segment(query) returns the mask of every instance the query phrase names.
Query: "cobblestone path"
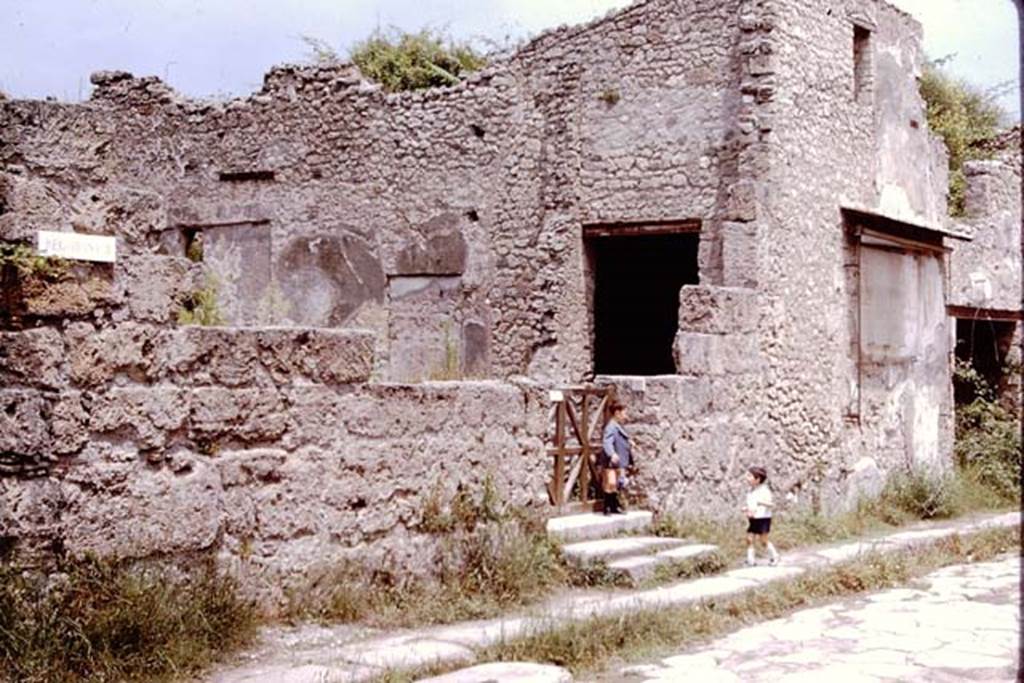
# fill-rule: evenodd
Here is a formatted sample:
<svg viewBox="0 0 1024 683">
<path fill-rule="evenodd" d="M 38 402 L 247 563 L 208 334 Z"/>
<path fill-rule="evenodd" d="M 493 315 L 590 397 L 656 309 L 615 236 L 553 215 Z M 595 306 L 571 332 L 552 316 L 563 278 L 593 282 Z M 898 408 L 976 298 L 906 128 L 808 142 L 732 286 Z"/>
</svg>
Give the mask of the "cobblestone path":
<svg viewBox="0 0 1024 683">
<path fill-rule="evenodd" d="M 746 682 L 849 683 L 884 681 L 925 681 L 937 683 L 967 681 L 1017 681 L 1020 623 L 1019 606 L 1021 558 L 1009 557 L 996 561 L 947 567 L 919 579 L 908 586 L 808 609 L 745 629 L 654 664 L 625 667 L 599 676 L 598 681 L 700 681 L 704 683 Z"/>
</svg>

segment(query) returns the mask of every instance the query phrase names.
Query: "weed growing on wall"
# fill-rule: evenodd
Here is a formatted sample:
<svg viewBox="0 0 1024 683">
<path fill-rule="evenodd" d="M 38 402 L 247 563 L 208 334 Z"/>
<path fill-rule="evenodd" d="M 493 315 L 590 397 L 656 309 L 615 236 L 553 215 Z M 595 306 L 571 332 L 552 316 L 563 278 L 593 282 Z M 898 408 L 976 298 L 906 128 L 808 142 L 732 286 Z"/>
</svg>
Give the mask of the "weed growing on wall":
<svg viewBox="0 0 1024 683">
<path fill-rule="evenodd" d="M 256 630 L 256 609 L 238 596 L 236 583 L 208 566 L 187 577 L 177 577 L 168 569 L 132 570 L 122 564 L 90 557 L 69 563 L 60 574 L 50 577 L 20 571 L 8 566 L 0 567 L 0 672 L 18 681 L 83 681 L 164 680 L 197 672 L 219 656 L 247 644 Z"/>
<path fill-rule="evenodd" d="M 61 259 L 43 256 L 39 255 L 34 248 L 27 244 L 14 242 L 0 242 L 0 269 L 14 268 L 21 277 L 39 276 L 54 278 L 64 275 L 67 271 L 67 262 Z"/>
<path fill-rule="evenodd" d="M 222 325 L 225 321 L 218 302 L 218 295 L 220 286 L 219 279 L 211 273 L 207 273 L 205 286 L 192 292 L 178 311 L 177 322 L 182 325 L 196 325 L 211 326 Z"/>
<path fill-rule="evenodd" d="M 929 129 L 943 139 L 949 154 L 949 213 L 953 216 L 962 216 L 964 211 L 964 197 L 966 182 L 963 167 L 964 161 L 991 158 L 991 153 L 976 144 L 994 136 L 1007 117 L 996 101 L 994 92 L 982 90 L 964 81 L 952 77 L 941 70 L 944 59 L 927 63 L 919 83 L 920 93 L 926 104 L 926 115 Z"/>
<path fill-rule="evenodd" d="M 415 33 L 390 33 L 376 32 L 366 40 L 358 43 L 351 50 L 351 59 L 359 68 L 363 75 L 383 85 L 386 90 L 393 92 L 422 89 L 456 84 L 468 73 L 483 68 L 488 61 L 467 44 L 454 42 L 442 34 L 428 29 Z"/>
</svg>

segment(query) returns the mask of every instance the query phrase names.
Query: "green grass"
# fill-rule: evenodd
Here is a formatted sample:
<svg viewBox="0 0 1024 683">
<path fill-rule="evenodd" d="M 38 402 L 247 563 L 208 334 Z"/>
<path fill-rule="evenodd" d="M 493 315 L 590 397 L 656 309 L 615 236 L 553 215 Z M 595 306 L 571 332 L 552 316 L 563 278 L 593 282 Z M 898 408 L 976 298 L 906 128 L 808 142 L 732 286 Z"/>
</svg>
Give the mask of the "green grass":
<svg viewBox="0 0 1024 683">
<path fill-rule="evenodd" d="M 783 616 L 794 610 L 809 607 L 844 596 L 893 587 L 941 567 L 953 564 L 984 561 L 1019 548 L 1019 528 L 983 531 L 969 536 L 953 536 L 921 547 L 888 553 L 875 553 L 822 570 L 811 572 L 791 581 L 778 582 L 735 597 L 704 601 L 689 607 L 642 611 L 586 620 L 552 628 L 542 623 L 530 634 L 495 644 L 478 652 L 477 662 L 527 660 L 562 665 L 579 674 L 602 668 L 613 659 L 635 659 L 709 639 L 748 625 Z"/>
<path fill-rule="evenodd" d="M 201 670 L 224 654 L 246 645 L 254 635 L 257 619 L 253 605 L 239 598 L 234 581 L 205 566 L 187 576 L 179 576 L 168 568 L 132 569 L 123 564 L 87 558 L 63 566 L 63 573 L 48 577 L 4 567 L 0 571 L 0 666 L 4 679 L 24 683 L 95 681 L 174 680 Z"/>
<path fill-rule="evenodd" d="M 959 468 L 942 476 L 931 476 L 919 471 L 895 474 L 877 499 L 864 501 L 850 511 L 829 515 L 803 510 L 781 511 L 774 516 L 770 539 L 780 551 L 864 537 L 877 536 L 921 520 L 950 518 L 968 514 L 1013 509 L 1016 505 L 1016 498 L 989 486 L 970 469 Z M 664 515 L 657 519 L 653 529 L 656 535 L 682 537 L 717 545 L 726 564 L 742 558 L 746 550 L 745 521 L 740 518 L 730 521 L 693 517 Z"/>
<path fill-rule="evenodd" d="M 428 561 L 437 575 L 426 578 L 417 578 L 399 570 L 370 570 L 355 564 L 343 564 L 328 568 L 311 582 L 291 594 L 285 616 L 292 621 L 311 619 L 326 623 L 358 621 L 379 627 L 397 627 L 450 622 L 494 616 L 508 609 L 530 604 L 549 594 L 555 587 L 565 585 L 567 571 L 562 563 L 558 545 L 523 521 L 508 517 L 500 521 L 479 522 L 471 529 L 457 528 L 440 538 L 437 553 Z"/>
</svg>

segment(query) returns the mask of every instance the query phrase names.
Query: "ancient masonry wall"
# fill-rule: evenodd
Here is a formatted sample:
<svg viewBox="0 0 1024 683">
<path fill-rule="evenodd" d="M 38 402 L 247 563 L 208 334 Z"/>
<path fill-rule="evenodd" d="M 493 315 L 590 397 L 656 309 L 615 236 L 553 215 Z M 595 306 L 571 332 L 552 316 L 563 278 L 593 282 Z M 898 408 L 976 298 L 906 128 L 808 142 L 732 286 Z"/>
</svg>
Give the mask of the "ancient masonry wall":
<svg viewBox="0 0 1024 683">
<path fill-rule="evenodd" d="M 967 180 L 964 221 L 973 237 L 971 241 L 956 244 L 951 258 L 949 303 L 953 305 L 1005 311 L 1019 311 L 1021 306 L 1021 255 L 1020 251 L 1021 195 L 1020 151 L 1011 149 L 992 160 L 967 162 L 964 167 Z"/>
<path fill-rule="evenodd" d="M 756 384 L 759 444 L 774 464 L 779 458 L 788 464 L 779 484 L 792 484 L 824 502 L 852 501 L 864 485 L 876 486 L 879 473 L 913 462 L 946 462 L 951 450 L 948 358 L 942 346 L 947 336 L 944 312 L 909 336 L 939 340 L 909 366 L 872 368 L 858 351 L 859 282 L 850 266 L 849 218 L 843 207 L 859 207 L 886 218 L 939 227 L 945 214 L 945 157 L 940 144 L 928 133 L 915 79 L 920 63 L 920 26 L 908 16 L 881 2 L 801 2 L 776 2 L 764 68 L 775 95 L 762 109 L 774 113 L 770 134 L 760 136 L 772 187 L 758 186 L 755 218 L 748 225 L 756 240 L 760 383 Z M 857 37 L 867 35 L 868 41 L 857 54 Z M 891 162 L 902 155 L 902 166 Z M 915 311 L 903 317 L 914 321 Z"/>
<path fill-rule="evenodd" d="M 558 29 L 456 87 L 388 96 L 349 67 L 277 67 L 251 98 L 216 104 L 182 100 L 157 80 L 98 74 L 93 100 L 83 104 L 0 102 L 0 239 L 28 239 L 41 227 L 118 235 L 118 264 L 78 268 L 57 283 L 24 276 L 5 283 L 0 371 L 0 551 L 45 562 L 56 553 L 94 550 L 133 557 L 212 552 L 270 601 L 314 564 L 351 556 L 412 566 L 431 539 L 416 530 L 431 486 L 478 488 L 488 475 L 511 504 L 545 507 L 547 385 L 584 378 L 592 367 L 583 225 L 700 220 L 700 285 L 683 287 L 674 351 L 677 376 L 606 378 L 634 408 L 641 491 L 656 511 L 732 514 L 748 464 L 768 463 L 776 490 L 833 505 L 851 490 L 854 470 L 870 455 L 875 472 L 890 468 L 914 449 L 915 419 L 931 434 L 946 423 L 912 410 L 918 387 L 903 377 L 875 414 L 848 421 L 853 360 L 843 202 L 925 222 L 944 212 L 935 190 L 941 172 L 905 175 L 881 158 L 891 144 L 907 152 L 909 168 L 942 168 L 913 94 L 918 27 L 882 3 L 651 0 L 585 27 Z M 232 320 L 262 327 L 212 329 L 175 326 L 182 300 L 211 279 L 216 274 L 223 308 Z M 855 98 L 852 13 L 875 30 L 878 84 Z M 499 378 L 472 382 L 417 382 L 454 376 Z M 202 234 L 202 264 L 185 258 Z M 933 369 L 929 381 L 948 384 L 948 369 Z"/>
</svg>

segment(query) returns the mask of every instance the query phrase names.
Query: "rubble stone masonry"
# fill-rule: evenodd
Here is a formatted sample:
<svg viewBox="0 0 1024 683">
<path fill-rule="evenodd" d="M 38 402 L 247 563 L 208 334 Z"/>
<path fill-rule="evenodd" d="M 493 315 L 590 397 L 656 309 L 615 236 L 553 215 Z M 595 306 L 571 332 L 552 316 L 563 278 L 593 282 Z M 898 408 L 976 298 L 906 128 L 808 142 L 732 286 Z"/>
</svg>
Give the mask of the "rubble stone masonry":
<svg viewBox="0 0 1024 683">
<path fill-rule="evenodd" d="M 865 364 L 857 349 L 860 293 L 853 231 L 863 216 L 921 231 L 941 245 L 945 228 L 945 154 L 928 130 L 914 79 L 921 62 L 919 24 L 876 0 L 647 0 L 585 26 L 557 28 L 453 87 L 390 95 L 346 65 L 274 67 L 258 94 L 225 102 L 185 100 L 158 80 L 116 72 L 95 73 L 92 99 L 79 103 L 0 101 L 0 240 L 31 241 L 39 228 L 117 235 L 118 259 L 115 265 L 77 265 L 57 280 L 5 270 L 0 349 L 0 553 L 43 562 L 54 553 L 93 551 L 131 557 L 211 552 L 271 600 L 313 564 L 348 557 L 411 566 L 429 538 L 416 530 L 430 488 L 478 487 L 489 476 L 511 504 L 546 508 L 548 387 L 588 379 L 593 370 L 593 285 L 582 231 L 593 226 L 699 225 L 698 284 L 682 287 L 672 376 L 605 377 L 634 408 L 640 491 L 655 510 L 724 515 L 735 509 L 748 464 L 767 464 L 778 495 L 830 507 L 852 502 L 864 484 L 905 463 L 948 461 L 951 418 L 946 317 L 917 332 L 932 342 L 903 364 Z M 190 295 L 212 284 L 228 327 L 179 326 L 176 315 Z"/>
</svg>

